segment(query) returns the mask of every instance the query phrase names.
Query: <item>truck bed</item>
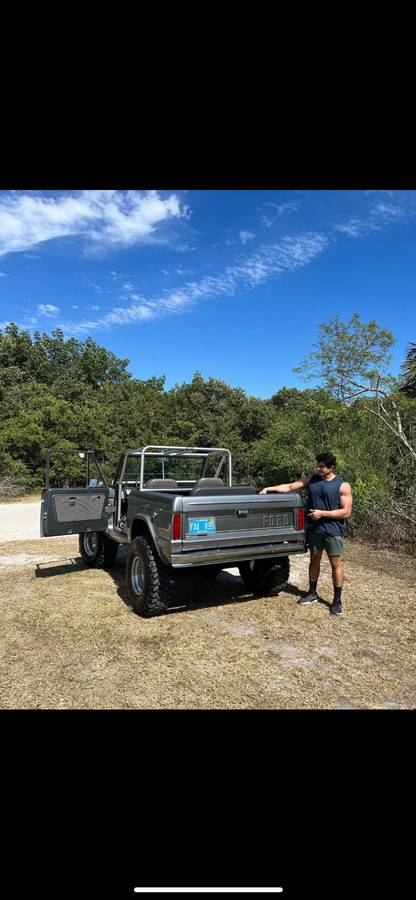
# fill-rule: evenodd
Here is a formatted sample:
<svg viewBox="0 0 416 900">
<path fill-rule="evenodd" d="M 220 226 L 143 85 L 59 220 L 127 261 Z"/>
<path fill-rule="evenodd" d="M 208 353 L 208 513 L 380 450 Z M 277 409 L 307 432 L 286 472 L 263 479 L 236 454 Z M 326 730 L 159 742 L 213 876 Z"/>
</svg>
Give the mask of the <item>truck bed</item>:
<svg viewBox="0 0 416 900">
<path fill-rule="evenodd" d="M 178 568 L 196 565 L 217 564 L 231 565 L 240 561 L 288 554 L 305 551 L 305 535 L 303 527 L 298 528 L 298 513 L 303 507 L 301 497 L 297 493 L 259 495 L 249 488 L 227 486 L 195 495 L 182 491 L 144 491 L 134 490 L 130 493 L 128 503 L 127 528 L 129 540 L 134 538 L 135 519 L 143 517 L 151 518 L 155 539 L 166 562 Z M 180 514 L 180 539 L 172 540 L 172 520 L 174 514 Z"/>
</svg>

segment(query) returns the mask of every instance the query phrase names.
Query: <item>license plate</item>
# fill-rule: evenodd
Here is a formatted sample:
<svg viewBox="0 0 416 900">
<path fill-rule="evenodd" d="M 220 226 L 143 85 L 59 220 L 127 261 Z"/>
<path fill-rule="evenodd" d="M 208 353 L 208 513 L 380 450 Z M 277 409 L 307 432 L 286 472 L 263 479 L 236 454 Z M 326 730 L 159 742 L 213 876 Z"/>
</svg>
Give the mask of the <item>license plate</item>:
<svg viewBox="0 0 416 900">
<path fill-rule="evenodd" d="M 289 525 L 289 514 L 269 514 L 263 516 L 263 526 L 268 528 L 273 527 L 283 527 Z"/>
<path fill-rule="evenodd" d="M 211 517 L 207 518 L 189 518 L 188 523 L 188 533 L 191 535 L 200 535 L 214 533 L 216 532 L 216 521 L 215 517 Z"/>
</svg>

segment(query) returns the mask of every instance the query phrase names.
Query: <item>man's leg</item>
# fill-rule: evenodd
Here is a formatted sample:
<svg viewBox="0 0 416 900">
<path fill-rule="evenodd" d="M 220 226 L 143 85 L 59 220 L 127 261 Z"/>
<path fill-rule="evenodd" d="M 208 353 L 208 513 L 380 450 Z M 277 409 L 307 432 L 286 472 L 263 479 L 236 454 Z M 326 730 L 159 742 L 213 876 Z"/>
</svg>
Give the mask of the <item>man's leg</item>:
<svg viewBox="0 0 416 900">
<path fill-rule="evenodd" d="M 331 613 L 338 615 L 342 613 L 341 593 L 344 579 L 344 573 L 342 561 L 340 556 L 333 555 L 329 555 L 329 559 L 331 564 L 334 589 L 334 600 L 331 609 Z"/>
<path fill-rule="evenodd" d="M 318 597 L 316 590 L 320 572 L 320 564 L 323 550 L 310 546 L 310 553 L 309 578 L 309 590 L 307 596 L 301 597 L 298 601 L 300 605 L 304 605 L 318 601 Z"/>
<path fill-rule="evenodd" d="M 317 582 L 319 578 L 320 570 L 320 564 L 323 550 L 315 548 L 311 548 L 310 553 L 310 557 L 309 574 L 310 582 L 316 586 Z"/>
</svg>

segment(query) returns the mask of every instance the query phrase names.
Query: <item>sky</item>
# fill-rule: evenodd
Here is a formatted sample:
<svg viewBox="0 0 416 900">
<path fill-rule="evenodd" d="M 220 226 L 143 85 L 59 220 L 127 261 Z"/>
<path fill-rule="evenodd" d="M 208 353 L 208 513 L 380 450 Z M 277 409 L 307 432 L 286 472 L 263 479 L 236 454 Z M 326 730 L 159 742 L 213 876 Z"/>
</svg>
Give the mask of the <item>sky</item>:
<svg viewBox="0 0 416 900">
<path fill-rule="evenodd" d="M 12 321 L 32 334 L 61 328 L 66 336 L 84 340 L 89 336 L 116 355 L 130 360 L 129 369 L 137 379 L 166 375 L 166 388 L 191 380 L 195 371 L 220 379 L 264 399 L 284 386 L 304 388 L 306 384 L 292 371 L 312 349 L 319 336 L 319 325 L 335 314 L 347 321 L 357 311 L 364 322 L 374 319 L 392 331 L 396 339 L 391 370 L 397 376 L 410 342 L 416 342 L 416 191 L 382 190 L 167 190 L 0 191 L 0 330 Z"/>
</svg>

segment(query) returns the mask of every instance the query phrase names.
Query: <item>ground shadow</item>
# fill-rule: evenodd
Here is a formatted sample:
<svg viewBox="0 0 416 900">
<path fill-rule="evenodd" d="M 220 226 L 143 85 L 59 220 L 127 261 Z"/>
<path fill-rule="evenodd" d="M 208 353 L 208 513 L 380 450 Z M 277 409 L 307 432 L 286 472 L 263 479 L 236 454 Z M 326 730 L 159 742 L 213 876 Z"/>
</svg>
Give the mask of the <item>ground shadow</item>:
<svg viewBox="0 0 416 900">
<path fill-rule="evenodd" d="M 210 607 L 227 605 L 233 603 L 252 602 L 255 598 L 253 594 L 249 593 L 242 582 L 240 577 L 223 571 L 213 580 L 208 582 L 197 578 L 189 582 L 180 582 L 175 585 L 172 600 L 164 615 L 171 615 L 193 609 L 205 609 Z M 124 562 L 119 561 L 108 573 L 113 579 L 118 595 L 125 605 L 131 607 L 126 584 Z"/>
<path fill-rule="evenodd" d="M 249 592 L 238 575 L 223 570 L 214 580 L 206 581 L 201 578 L 186 582 L 180 582 L 176 585 L 171 603 L 165 614 L 169 615 L 190 610 L 224 606 L 231 604 L 252 602 L 260 596 Z M 35 573 L 36 577 L 50 578 L 59 575 L 66 575 L 77 572 L 87 568 L 80 556 L 67 558 L 63 561 L 37 563 Z M 113 581 L 118 595 L 124 604 L 131 608 L 125 577 L 125 567 L 126 553 L 120 549 L 116 561 L 112 568 L 106 571 Z M 299 597 L 303 596 L 308 592 L 299 590 L 295 585 L 289 584 L 281 592 Z"/>
<path fill-rule="evenodd" d="M 332 605 L 332 603 L 318 596 L 318 603 L 319 603 L 326 606 L 326 607 L 330 609 Z"/>
<path fill-rule="evenodd" d="M 308 594 L 309 590 L 301 590 L 296 585 L 288 584 L 284 590 L 285 593 L 291 594 L 295 596 L 300 599 Z M 332 603 L 318 596 L 318 603 L 326 606 L 329 608 L 331 608 Z"/>
<path fill-rule="evenodd" d="M 72 572 L 77 572 L 85 568 L 86 568 L 81 557 L 73 557 L 69 558 L 65 558 L 64 562 L 59 561 L 54 565 L 55 561 L 39 563 L 36 564 L 35 575 L 37 577 L 49 578 L 58 575 L 69 574 Z"/>
</svg>

